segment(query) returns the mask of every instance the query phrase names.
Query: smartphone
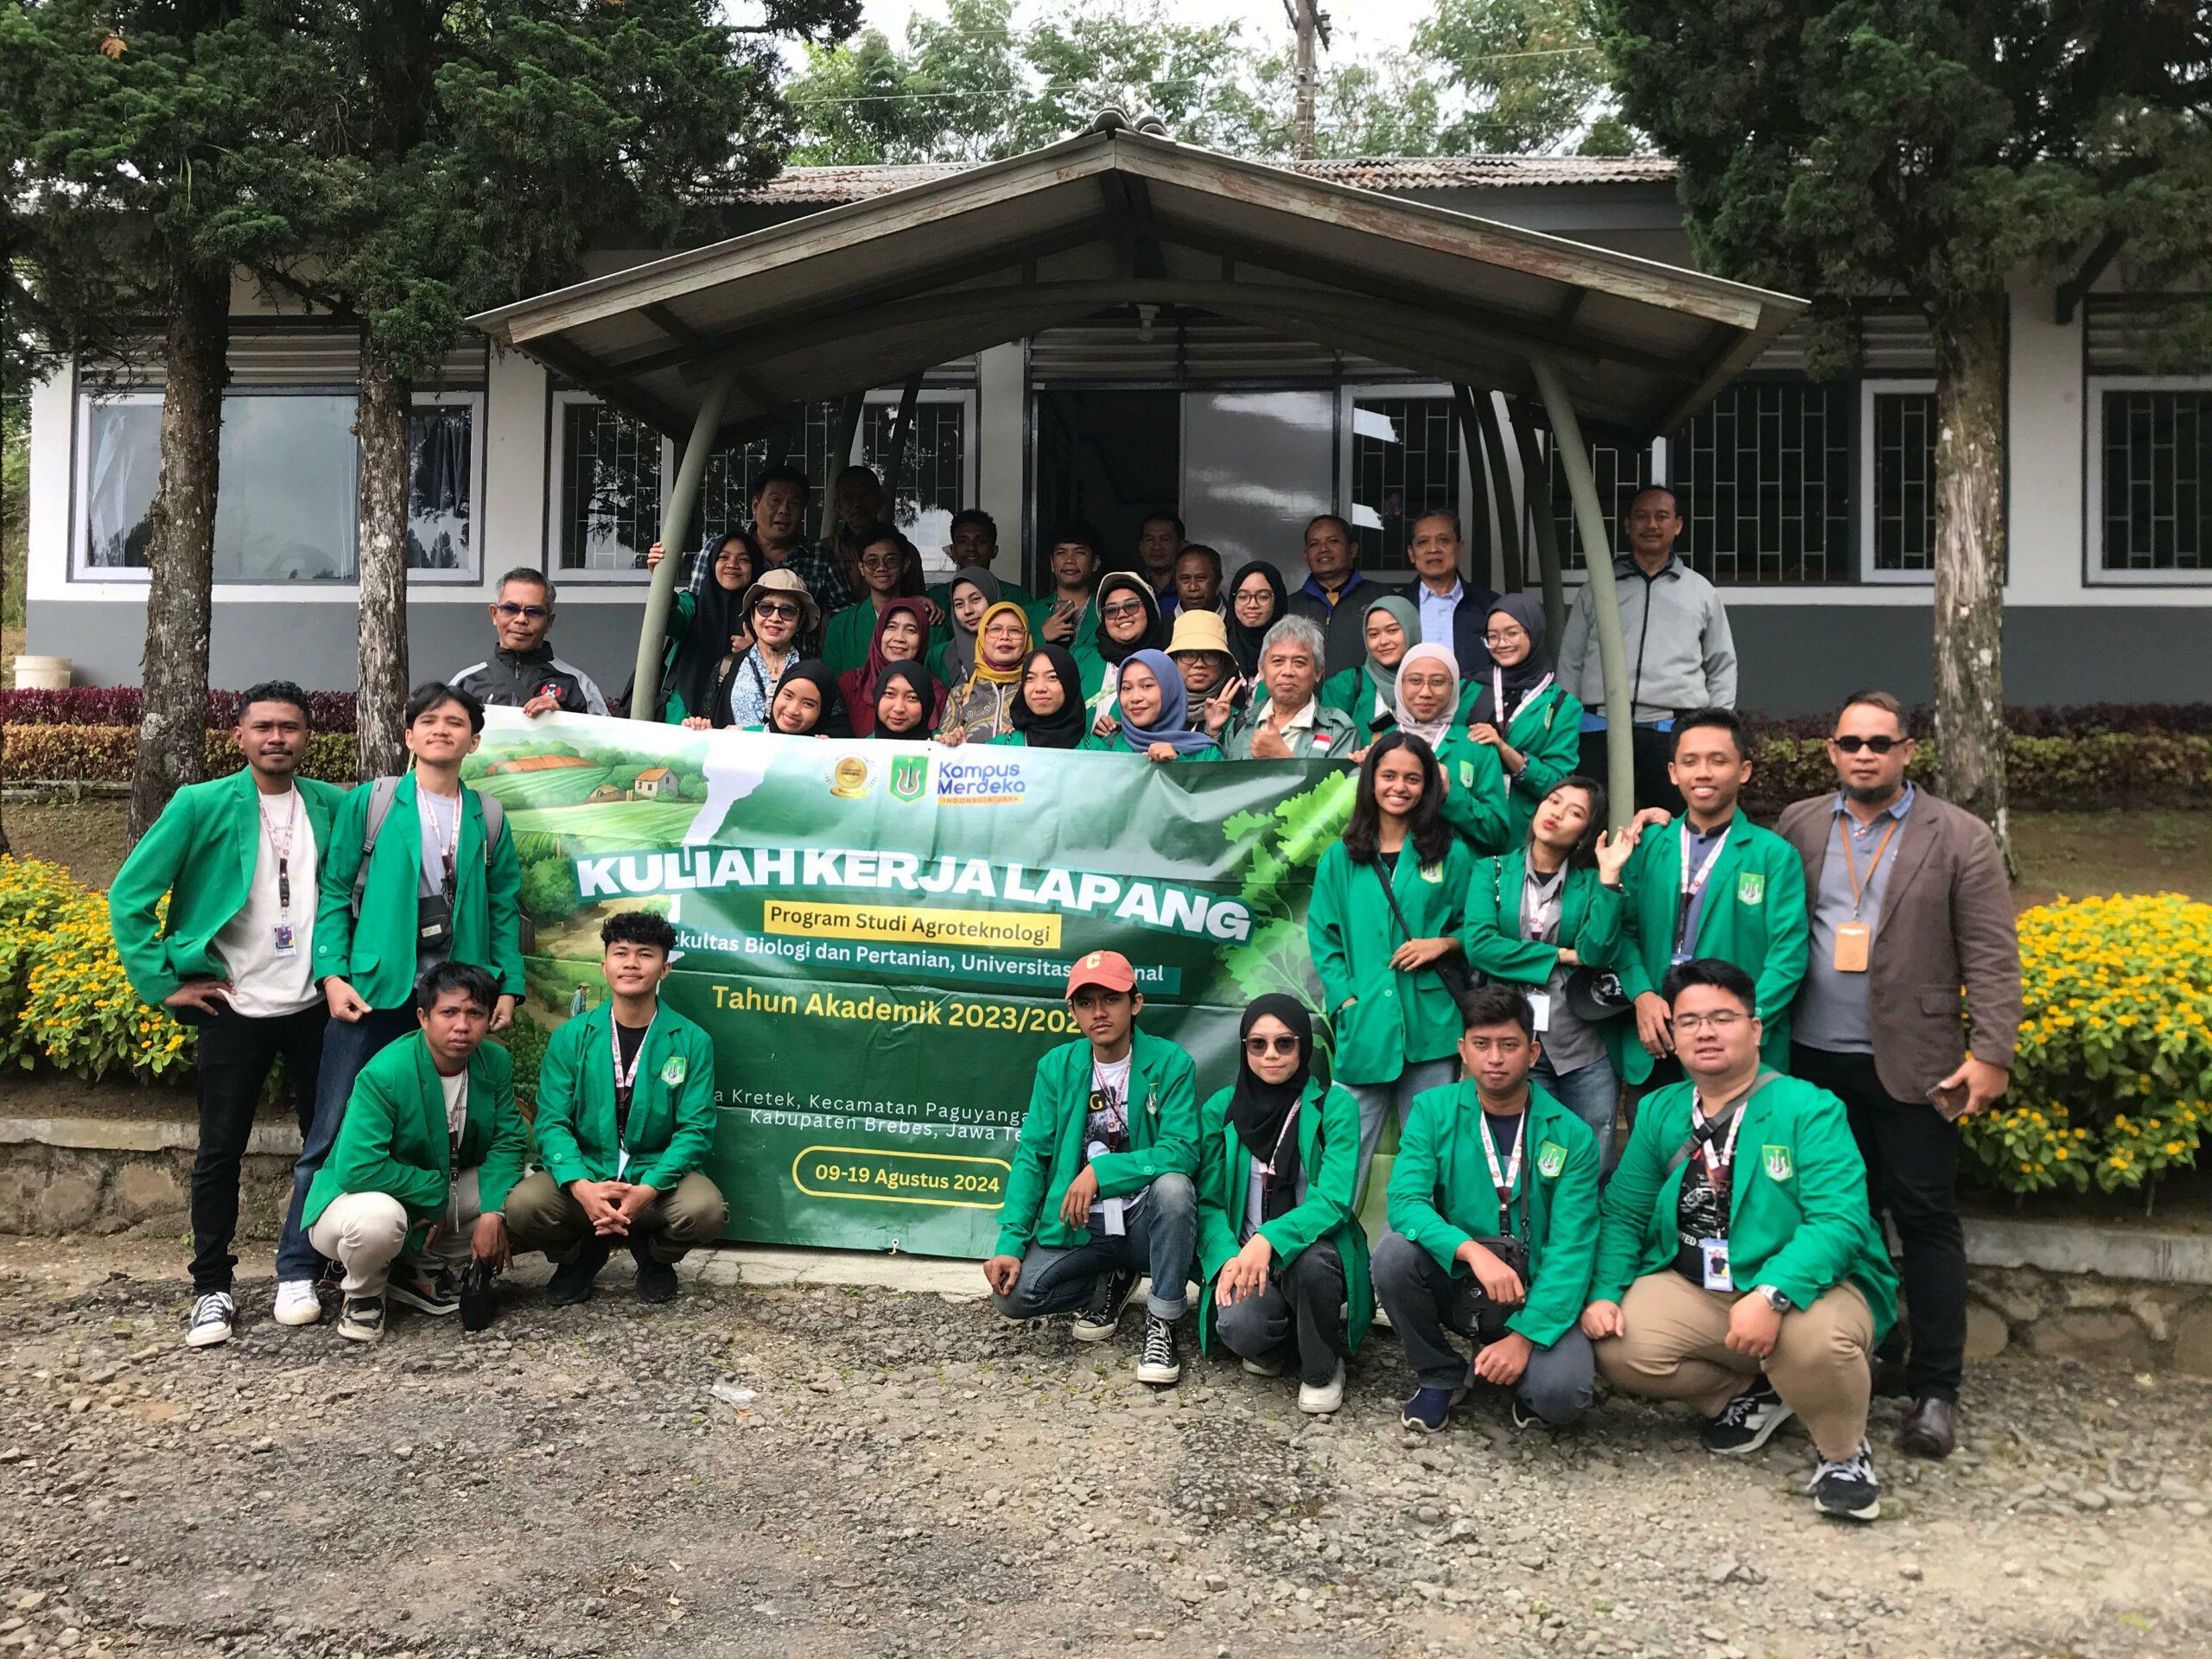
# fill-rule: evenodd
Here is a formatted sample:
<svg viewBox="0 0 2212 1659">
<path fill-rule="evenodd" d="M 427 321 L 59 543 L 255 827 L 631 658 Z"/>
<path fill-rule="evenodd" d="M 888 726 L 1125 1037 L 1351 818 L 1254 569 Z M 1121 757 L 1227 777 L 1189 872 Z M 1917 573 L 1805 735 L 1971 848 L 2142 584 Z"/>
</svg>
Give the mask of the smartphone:
<svg viewBox="0 0 2212 1659">
<path fill-rule="evenodd" d="M 1931 1087 L 1928 1092 L 1928 1098 L 1947 1122 L 1956 1122 L 1967 1113 L 1969 1103 L 1968 1091 L 1963 1084 L 1946 1087 L 1940 1084 Z"/>
</svg>

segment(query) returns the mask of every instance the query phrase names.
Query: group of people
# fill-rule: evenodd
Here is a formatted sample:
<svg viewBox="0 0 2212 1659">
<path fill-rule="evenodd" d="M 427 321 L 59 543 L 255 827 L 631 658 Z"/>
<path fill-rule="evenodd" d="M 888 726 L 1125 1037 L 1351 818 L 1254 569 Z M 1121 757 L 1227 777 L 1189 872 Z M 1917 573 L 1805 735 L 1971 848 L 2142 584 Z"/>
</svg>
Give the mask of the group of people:
<svg viewBox="0 0 2212 1659">
<path fill-rule="evenodd" d="M 1516 1421 L 1564 1426 L 1590 1407 L 1600 1375 L 1615 1390 L 1694 1403 L 1713 1451 L 1751 1452 L 1796 1414 L 1816 1443 L 1815 1506 L 1865 1520 L 1879 1508 L 1866 1426 L 1873 1394 L 1904 1394 L 1905 1450 L 1939 1458 L 1954 1449 L 1966 1326 L 1965 1258 L 1955 1198 L 1958 1120 L 2004 1094 L 2021 1006 L 2017 947 L 2001 857 L 1985 826 L 1906 780 L 1914 744 L 1898 700 L 1872 690 L 1849 698 L 1829 739 L 1839 785 L 1760 829 L 1738 807 L 1751 772 L 1725 613 L 1671 550 L 1681 520 L 1665 490 L 1636 499 L 1622 563 L 1642 807 L 1617 831 L 1585 747 L 1605 742 L 1587 615 L 1579 607 L 1553 659 L 1540 606 L 1471 583 L 1449 512 L 1414 520 L 1404 590 L 1363 576 L 1349 524 L 1327 515 L 1308 524 L 1302 588 L 1257 562 L 1231 579 L 1170 513 L 1147 521 L 1135 569 L 1101 572 L 1098 538 L 1078 525 L 1055 532 L 1041 597 L 992 575 L 996 531 L 978 512 L 955 521 L 956 575 L 936 590 L 863 480 L 840 480 L 837 538 L 806 546 L 807 480 L 774 467 L 755 483 L 753 528 L 709 548 L 671 616 L 659 714 L 688 726 L 1073 748 L 1179 760 L 1356 761 L 1355 810 L 1315 874 L 1308 928 L 1321 1002 L 1268 995 L 1243 1011 L 1236 1073 L 1203 1098 L 1191 1056 L 1142 1028 L 1136 970 L 1112 951 L 1080 957 L 1065 990 L 1080 1037 L 1039 1062 L 985 1279 L 1010 1318 L 1072 1313 L 1078 1339 L 1108 1338 L 1140 1280 L 1150 1281 L 1137 1376 L 1160 1387 L 1180 1378 L 1176 1330 L 1196 1274 L 1199 1336 L 1262 1376 L 1297 1370 L 1303 1409 L 1332 1412 L 1379 1303 L 1416 1375 L 1404 1422 L 1435 1431 L 1478 1382 L 1507 1390 Z M 181 792 L 125 862 L 110 896 L 118 950 L 138 994 L 199 1027 L 201 1124 L 193 1176 L 194 1347 L 232 1335 L 238 1166 L 257 1101 L 279 1055 L 297 1096 L 303 1147 L 277 1257 L 276 1319 L 310 1325 L 334 1291 L 340 1336 L 376 1340 L 391 1302 L 479 1321 L 515 1251 L 550 1256 L 555 1303 L 582 1300 L 620 1244 L 647 1301 L 675 1294 L 674 1262 L 723 1230 L 728 1206 L 708 1175 L 715 1085 L 708 1038 L 658 997 L 676 939 L 664 918 L 625 912 L 602 930 L 607 997 L 551 1038 L 527 1128 L 499 1044 L 523 992 L 516 851 L 498 800 L 461 784 L 487 702 L 603 714 L 599 688 L 551 652 L 552 584 L 527 570 L 502 582 L 495 658 L 416 690 L 405 711 L 411 771 L 345 791 L 296 776 L 309 724 L 304 692 L 276 683 L 245 693 L 235 732 L 245 769 Z M 1358 1213 L 1386 1126 L 1397 1135 L 1373 1255 Z M 1897 1230 L 1906 1319 L 1880 1220 Z"/>
</svg>

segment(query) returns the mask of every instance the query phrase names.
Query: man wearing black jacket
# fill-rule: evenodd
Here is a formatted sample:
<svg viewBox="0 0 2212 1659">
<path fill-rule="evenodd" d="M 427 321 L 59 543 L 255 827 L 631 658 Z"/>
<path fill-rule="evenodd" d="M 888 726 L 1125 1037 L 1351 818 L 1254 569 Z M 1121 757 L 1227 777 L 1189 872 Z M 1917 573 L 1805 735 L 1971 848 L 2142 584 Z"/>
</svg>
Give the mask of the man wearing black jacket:
<svg viewBox="0 0 2212 1659">
<path fill-rule="evenodd" d="M 524 566 L 509 571 L 501 578 L 497 600 L 488 607 L 498 641 L 494 655 L 450 677 L 448 683 L 467 691 L 484 705 L 518 708 L 531 716 L 558 711 L 607 716 L 610 711 L 601 689 L 582 670 L 556 656 L 546 639 L 554 617 L 554 585 L 542 572 Z"/>
</svg>

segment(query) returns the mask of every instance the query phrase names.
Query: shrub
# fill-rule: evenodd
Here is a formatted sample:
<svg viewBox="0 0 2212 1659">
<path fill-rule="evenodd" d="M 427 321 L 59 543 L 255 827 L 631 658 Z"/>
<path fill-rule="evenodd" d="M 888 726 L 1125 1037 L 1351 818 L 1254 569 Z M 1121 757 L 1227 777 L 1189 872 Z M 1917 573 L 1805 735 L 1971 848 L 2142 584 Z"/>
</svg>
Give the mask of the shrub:
<svg viewBox="0 0 2212 1659">
<path fill-rule="evenodd" d="M 2212 807 L 2212 734 L 2107 732 L 2076 735 L 2029 736 L 2015 733 L 2008 739 L 2008 790 L 2013 809 L 2066 810 L 2094 808 Z M 1833 791 L 1837 785 L 1823 738 L 1768 734 L 1755 741 L 1753 778 L 1745 794 L 1745 804 L 1757 817 L 1769 819 L 1794 800 Z M 1932 741 L 1922 739 L 1908 774 L 1918 784 L 1933 787 L 1938 772 L 1938 753 Z"/>
<path fill-rule="evenodd" d="M 140 735 L 137 726 L 35 724 L 9 727 L 0 754 L 0 779 L 13 782 L 127 783 L 131 776 Z M 356 740 L 348 733 L 318 732 L 310 736 L 302 774 L 329 782 L 350 785 L 356 779 Z M 209 777 L 226 776 L 243 767 L 244 760 L 226 730 L 206 733 L 205 764 Z"/>
<path fill-rule="evenodd" d="M 194 1033 L 163 1010 L 146 1006 L 129 984 L 113 945 L 105 899 L 52 866 L 0 856 L 0 1014 L 15 1014 L 0 1032 L 0 1057 L 28 1068 L 41 1060 L 92 1080 L 120 1069 L 149 1079 L 189 1066 L 194 1048 Z M 10 996 L 20 996 L 14 1008 L 5 1006 Z"/>
<path fill-rule="evenodd" d="M 534 1114 L 537 1085 L 543 1058 L 550 1041 L 550 1033 L 518 1008 L 513 1027 L 497 1039 L 507 1049 L 512 1064 L 514 1089 L 517 1099 Z"/>
<path fill-rule="evenodd" d="M 63 690 L 0 690 L 0 723 L 9 726 L 51 725 L 137 726 L 142 719 L 143 702 L 139 687 L 74 687 Z M 355 698 L 353 693 L 308 691 L 309 722 L 315 732 L 353 732 L 355 728 Z M 210 690 L 205 718 L 209 729 L 228 731 L 235 723 L 239 690 Z"/>
</svg>

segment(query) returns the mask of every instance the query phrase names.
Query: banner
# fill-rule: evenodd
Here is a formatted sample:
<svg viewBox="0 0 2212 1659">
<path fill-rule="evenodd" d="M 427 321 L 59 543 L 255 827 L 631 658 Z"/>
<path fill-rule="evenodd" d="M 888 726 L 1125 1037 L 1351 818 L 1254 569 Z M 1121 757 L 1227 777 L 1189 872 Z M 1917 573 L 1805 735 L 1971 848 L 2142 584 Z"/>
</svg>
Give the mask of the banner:
<svg viewBox="0 0 2212 1659">
<path fill-rule="evenodd" d="M 1256 994 L 1286 990 L 1320 1006 L 1304 927 L 1313 868 L 1349 818 L 1351 773 L 1289 761 L 1158 766 L 1139 757 L 1001 747 L 793 738 L 494 709 L 467 781 L 503 802 L 521 861 L 529 1020 L 549 1031 L 604 998 L 599 928 L 618 909 L 654 909 L 676 925 L 679 951 L 663 995 L 713 1038 L 720 1122 L 710 1173 L 730 1199 L 732 1239 L 976 1256 L 987 1254 L 1038 1056 L 1078 1036 L 1062 997 L 1069 964 L 1090 950 L 1121 950 L 1135 966 L 1144 998 L 1141 1027 L 1184 1045 L 1197 1062 L 1201 1099 L 1233 1080 L 1240 1010 Z"/>
</svg>

